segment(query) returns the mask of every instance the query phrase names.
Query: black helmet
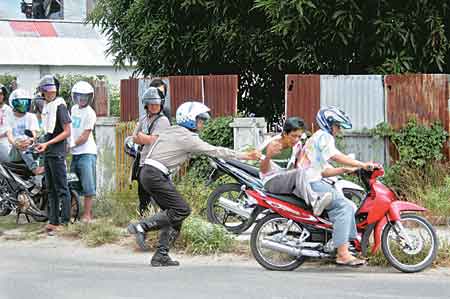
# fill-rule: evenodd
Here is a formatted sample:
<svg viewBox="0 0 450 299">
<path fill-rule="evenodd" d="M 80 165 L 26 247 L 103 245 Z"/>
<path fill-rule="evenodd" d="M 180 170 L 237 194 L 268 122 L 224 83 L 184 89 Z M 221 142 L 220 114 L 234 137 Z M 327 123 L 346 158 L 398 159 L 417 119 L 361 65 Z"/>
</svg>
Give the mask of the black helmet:
<svg viewBox="0 0 450 299">
<path fill-rule="evenodd" d="M 3 100 L 3 101 L 6 105 L 10 104 L 8 102 L 8 90 L 4 85 L 0 84 L 0 90 L 3 95 L 4 95 Z"/>
<path fill-rule="evenodd" d="M 38 92 L 34 94 L 32 99 L 31 110 L 33 113 L 37 113 L 42 114 L 43 109 L 45 101 L 45 99 L 40 92 Z"/>
</svg>

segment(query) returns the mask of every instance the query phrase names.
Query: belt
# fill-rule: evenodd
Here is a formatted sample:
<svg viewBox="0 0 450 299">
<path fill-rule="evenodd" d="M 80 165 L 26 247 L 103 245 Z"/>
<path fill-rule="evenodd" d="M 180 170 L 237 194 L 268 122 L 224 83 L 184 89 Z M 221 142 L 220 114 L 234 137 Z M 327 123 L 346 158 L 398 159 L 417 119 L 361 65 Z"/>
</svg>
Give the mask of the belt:
<svg viewBox="0 0 450 299">
<path fill-rule="evenodd" d="M 155 160 L 147 158 L 147 159 L 144 160 L 144 164 L 147 165 L 152 166 L 157 169 L 161 171 L 164 175 L 169 176 L 170 174 L 170 172 L 168 168 L 161 163 Z"/>
</svg>

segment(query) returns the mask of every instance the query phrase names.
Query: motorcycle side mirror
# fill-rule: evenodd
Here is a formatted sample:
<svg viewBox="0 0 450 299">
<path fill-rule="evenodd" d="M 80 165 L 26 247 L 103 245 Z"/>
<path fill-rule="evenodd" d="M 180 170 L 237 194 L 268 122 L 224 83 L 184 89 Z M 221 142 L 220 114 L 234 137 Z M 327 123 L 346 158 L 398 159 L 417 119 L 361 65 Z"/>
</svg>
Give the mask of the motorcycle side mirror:
<svg viewBox="0 0 450 299">
<path fill-rule="evenodd" d="M 24 131 L 24 134 L 28 137 L 33 138 L 34 137 L 32 131 L 27 129 Z"/>
</svg>

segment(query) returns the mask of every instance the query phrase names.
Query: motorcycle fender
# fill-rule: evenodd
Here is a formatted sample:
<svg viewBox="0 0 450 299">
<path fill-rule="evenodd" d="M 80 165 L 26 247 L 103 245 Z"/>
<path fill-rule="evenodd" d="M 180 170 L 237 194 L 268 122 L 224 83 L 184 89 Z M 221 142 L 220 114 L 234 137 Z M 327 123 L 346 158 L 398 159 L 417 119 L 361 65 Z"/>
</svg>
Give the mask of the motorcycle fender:
<svg viewBox="0 0 450 299">
<path fill-rule="evenodd" d="M 388 215 L 390 221 L 395 221 L 400 220 L 400 218 L 401 212 L 408 211 L 424 212 L 426 209 L 414 203 L 403 201 L 393 201 L 389 209 Z"/>
<path fill-rule="evenodd" d="M 372 254 L 376 253 L 379 249 L 381 245 L 381 238 L 383 230 L 388 221 L 388 217 L 390 222 L 396 221 L 400 219 L 402 212 L 409 211 L 423 212 L 427 210 L 420 206 L 410 202 L 402 201 L 394 201 L 391 205 L 387 217 L 384 217 L 376 224 L 374 234 L 374 245 L 372 248 Z"/>
<path fill-rule="evenodd" d="M 382 232 L 384 228 L 387 223 L 387 217 L 384 217 L 376 224 L 374 232 L 374 244 L 372 248 L 371 253 L 374 254 L 378 251 L 381 245 L 381 240 Z"/>
</svg>

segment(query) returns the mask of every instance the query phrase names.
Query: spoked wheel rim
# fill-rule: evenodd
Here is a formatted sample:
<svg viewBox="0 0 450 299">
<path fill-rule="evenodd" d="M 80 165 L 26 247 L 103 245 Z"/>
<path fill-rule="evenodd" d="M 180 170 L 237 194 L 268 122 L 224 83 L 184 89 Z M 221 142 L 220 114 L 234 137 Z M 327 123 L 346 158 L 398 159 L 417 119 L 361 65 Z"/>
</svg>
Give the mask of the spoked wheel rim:
<svg viewBox="0 0 450 299">
<path fill-rule="evenodd" d="M 234 202 L 239 202 L 243 203 L 243 199 L 246 194 L 238 190 L 229 190 L 220 194 L 216 199 L 213 206 L 213 212 L 214 222 L 222 225 L 226 228 L 231 230 L 236 229 L 240 227 L 246 223 L 247 219 L 245 217 L 238 215 L 231 211 L 220 205 L 219 198 L 222 197 Z"/>
<path fill-rule="evenodd" d="M 436 242 L 435 235 L 430 227 L 425 224 L 420 218 L 406 217 L 402 218 L 400 222 L 409 241 L 400 233 L 397 225 L 391 225 L 387 236 L 386 245 L 386 250 L 395 263 L 406 269 L 411 268 L 421 268 L 430 262 L 435 252 Z"/>
<path fill-rule="evenodd" d="M 79 217 L 80 208 L 79 204 L 80 204 L 78 195 L 75 191 L 71 191 L 70 193 L 71 197 L 71 202 L 70 217 L 70 221 L 72 224 L 79 220 L 80 215 Z"/>
<path fill-rule="evenodd" d="M 257 234 L 256 241 L 256 248 L 258 253 L 265 262 L 277 268 L 285 268 L 297 263 L 298 263 L 298 257 L 292 256 L 288 254 L 273 250 L 262 246 L 262 241 L 266 240 L 278 242 L 281 240 L 281 235 L 288 225 L 288 219 L 281 217 L 277 217 L 269 220 L 262 225 Z M 295 242 L 294 238 L 298 237 L 301 233 L 302 229 L 298 224 L 294 222 L 289 227 L 288 231 L 283 239 L 284 243 L 293 243 Z"/>
</svg>

